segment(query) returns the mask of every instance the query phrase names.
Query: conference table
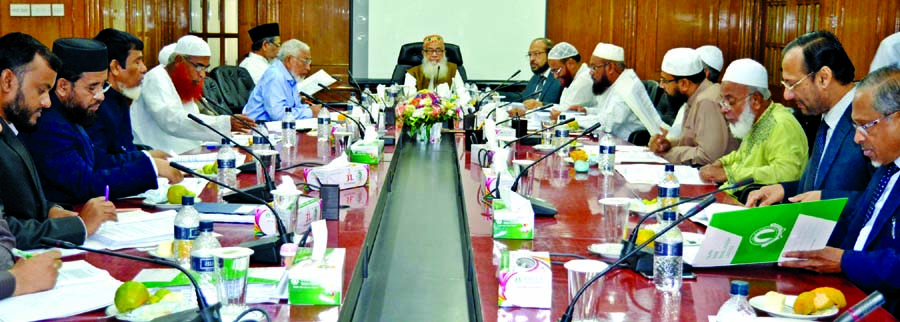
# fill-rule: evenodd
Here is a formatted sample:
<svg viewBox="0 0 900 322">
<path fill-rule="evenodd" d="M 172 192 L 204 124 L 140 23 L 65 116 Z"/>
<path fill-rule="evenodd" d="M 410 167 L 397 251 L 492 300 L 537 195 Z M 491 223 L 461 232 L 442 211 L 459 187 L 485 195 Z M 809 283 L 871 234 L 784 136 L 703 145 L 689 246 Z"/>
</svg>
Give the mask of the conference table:
<svg viewBox="0 0 900 322">
<path fill-rule="evenodd" d="M 629 185 L 620 174 L 602 176 L 595 166 L 587 173 L 575 173 L 573 167 L 556 155 L 533 167 L 532 194 L 553 203 L 560 212 L 554 218 L 535 218 L 535 238 L 531 240 L 500 240 L 492 238 L 491 212 L 481 198 L 484 179 L 480 167 L 472 161 L 471 153 L 465 150 L 463 135 L 444 135 L 455 144 L 472 256 L 480 306 L 475 319 L 486 321 L 555 321 L 562 315 L 569 301 L 566 270 L 559 264 L 552 265 L 552 309 L 512 308 L 497 308 L 498 289 L 496 248 L 545 251 L 555 254 L 570 254 L 610 262 L 614 260 L 589 253 L 588 246 L 610 238 L 600 233 L 609 222 L 600 212 L 599 199 L 610 197 L 653 199 L 656 195 L 655 185 Z M 778 267 L 774 264 L 712 268 L 695 268 L 696 280 L 685 280 L 679 296 L 668 296 L 656 291 L 651 281 L 627 269 L 616 269 L 603 278 L 598 306 L 604 321 L 707 321 L 708 316 L 715 315 L 720 305 L 729 298 L 729 285 L 731 280 L 744 280 L 750 283 L 750 297 L 774 290 L 786 294 L 798 294 L 824 285 L 842 290 L 850 304 L 854 304 L 867 296 L 841 275 L 822 275 L 806 271 Z M 387 146 L 382 164 L 370 166 L 369 186 L 342 190 L 340 219 L 326 222 L 330 233 L 326 246 L 345 248 L 344 291 L 350 286 L 386 179 L 395 147 Z M 251 304 L 267 311 L 274 321 L 334 321 L 339 319 L 341 307 L 288 305 L 284 300 L 278 304 Z M 298 145 L 292 148 L 280 147 L 283 166 L 305 162 L 329 162 L 341 152 L 316 143 L 316 137 L 298 132 Z M 114 278 L 124 281 L 132 279 L 139 271 L 154 265 L 101 255 L 86 253 L 65 258 L 66 261 L 83 259 L 98 267 L 109 271 Z M 217 223 L 215 229 L 223 246 L 232 246 L 254 238 L 252 225 Z M 681 185 L 682 198 L 699 195 L 716 189 L 712 185 Z M 515 145 L 515 158 L 536 160 L 544 154 L 529 146 Z M 114 320 L 100 310 L 62 319 L 66 321 Z M 276 173 L 275 181 L 280 184 L 282 175 L 290 175 L 296 183 L 304 181 L 302 167 Z M 880 308 L 863 321 L 897 321 L 889 313 Z M 147 212 L 159 211 L 134 200 L 116 201 L 118 208 L 142 207 Z M 257 185 L 255 174 L 239 174 L 239 187 Z M 703 226 L 688 221 L 679 226 L 682 231 L 703 232 Z M 213 200 L 216 194 L 211 184 L 199 197 L 204 200 Z M 123 253 L 146 256 L 146 252 L 128 248 Z M 555 255 L 554 262 L 564 262 L 574 258 Z M 728 197 L 721 193 L 716 197 L 723 202 L 728 202 Z M 436 316 L 431 321 L 447 321 L 446 317 Z M 632 226 L 639 216 L 632 214 L 630 220 Z M 194 153 L 211 152 L 199 147 Z M 429 144 L 418 142 L 403 142 L 403 144 Z"/>
</svg>

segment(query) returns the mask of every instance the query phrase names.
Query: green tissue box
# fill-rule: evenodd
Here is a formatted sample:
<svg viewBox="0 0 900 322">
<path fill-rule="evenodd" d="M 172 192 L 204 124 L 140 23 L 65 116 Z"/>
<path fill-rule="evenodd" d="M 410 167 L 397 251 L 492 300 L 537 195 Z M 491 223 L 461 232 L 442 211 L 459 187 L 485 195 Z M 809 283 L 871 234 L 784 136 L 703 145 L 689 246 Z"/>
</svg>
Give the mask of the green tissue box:
<svg viewBox="0 0 900 322">
<path fill-rule="evenodd" d="M 348 152 L 349 156 L 350 162 L 368 164 L 373 165 L 377 164 L 382 160 L 384 152 L 384 140 L 375 140 L 371 142 L 364 142 L 360 140 L 352 144 Z"/>
<path fill-rule="evenodd" d="M 312 248 L 299 248 L 296 256 L 293 261 L 293 265 L 288 272 L 289 283 L 288 288 L 288 299 L 290 305 L 327 305 L 332 306 L 341 304 L 343 284 L 345 256 L 346 252 L 344 248 L 328 248 L 325 252 L 324 261 L 315 261 L 311 259 Z"/>
</svg>

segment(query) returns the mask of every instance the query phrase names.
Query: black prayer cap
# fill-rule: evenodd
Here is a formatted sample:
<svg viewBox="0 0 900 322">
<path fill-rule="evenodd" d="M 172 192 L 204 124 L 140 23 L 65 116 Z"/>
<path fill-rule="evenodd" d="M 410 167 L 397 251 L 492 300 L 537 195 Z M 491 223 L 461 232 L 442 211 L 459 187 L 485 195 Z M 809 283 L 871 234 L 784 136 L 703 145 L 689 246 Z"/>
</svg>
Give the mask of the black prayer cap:
<svg viewBox="0 0 900 322">
<path fill-rule="evenodd" d="M 279 26 L 278 23 L 269 23 L 260 25 L 248 30 L 250 36 L 253 43 L 255 43 L 265 38 L 280 36 Z"/>
<path fill-rule="evenodd" d="M 94 72 L 105 71 L 109 68 L 106 45 L 101 42 L 95 40 L 84 38 L 61 38 L 54 41 L 52 51 L 55 55 L 61 59 L 63 63 L 62 69 L 76 75 L 86 72 Z"/>
</svg>

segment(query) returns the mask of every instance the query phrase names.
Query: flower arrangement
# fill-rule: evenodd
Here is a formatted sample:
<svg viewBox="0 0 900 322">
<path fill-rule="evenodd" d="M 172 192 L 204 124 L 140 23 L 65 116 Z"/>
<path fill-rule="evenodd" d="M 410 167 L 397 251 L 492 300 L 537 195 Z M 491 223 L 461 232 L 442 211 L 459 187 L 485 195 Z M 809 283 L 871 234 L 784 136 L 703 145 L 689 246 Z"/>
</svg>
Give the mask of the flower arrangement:
<svg viewBox="0 0 900 322">
<path fill-rule="evenodd" d="M 397 117 L 404 128 L 408 129 L 410 135 L 422 141 L 426 138 L 433 143 L 439 142 L 440 138 L 440 123 L 449 120 L 456 120 L 460 118 L 461 111 L 456 104 L 457 99 L 456 95 L 443 99 L 435 93 L 426 89 L 419 91 L 416 95 L 397 106 L 396 111 Z"/>
</svg>

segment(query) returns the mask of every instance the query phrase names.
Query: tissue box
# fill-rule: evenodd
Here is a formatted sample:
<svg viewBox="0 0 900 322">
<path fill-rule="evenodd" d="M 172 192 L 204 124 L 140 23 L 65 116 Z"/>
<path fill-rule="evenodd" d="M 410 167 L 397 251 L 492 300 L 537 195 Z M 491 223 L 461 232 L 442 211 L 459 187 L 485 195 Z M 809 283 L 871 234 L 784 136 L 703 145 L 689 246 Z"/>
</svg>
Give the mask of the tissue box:
<svg viewBox="0 0 900 322">
<path fill-rule="evenodd" d="M 383 157 L 384 147 L 384 140 L 375 140 L 371 142 L 364 142 L 361 140 L 351 144 L 349 151 L 349 158 L 351 162 L 375 165 L 379 163 Z"/>
<path fill-rule="evenodd" d="M 504 192 L 504 198 L 500 198 L 492 200 L 493 215 L 492 224 L 493 238 L 498 239 L 534 239 L 534 213 L 530 203 L 528 200 L 514 192 Z"/>
<path fill-rule="evenodd" d="M 317 185 L 320 184 L 336 184 L 340 186 L 340 190 L 364 186 L 368 183 L 369 165 L 356 163 L 350 163 L 344 166 L 334 167 L 322 167 L 308 168 L 304 169 L 304 174 L 306 182 Z"/>
<path fill-rule="evenodd" d="M 500 191 L 507 190 L 511 189 L 511 187 L 515 178 L 510 171 L 505 172 L 501 173 L 499 180 L 499 187 L 498 185 L 496 171 L 491 168 L 482 168 L 483 175 L 485 179 L 484 183 L 485 191 L 485 196 L 490 195 L 492 191 L 496 189 Z"/>
<path fill-rule="evenodd" d="M 341 305 L 342 295 L 345 254 L 345 248 L 330 248 L 326 250 L 324 261 L 320 262 L 311 260 L 312 248 L 299 248 L 288 275 L 289 280 L 288 289 L 288 299 L 290 305 Z"/>
<path fill-rule="evenodd" d="M 499 269 L 498 306 L 505 307 L 551 308 L 552 300 L 552 273 L 549 252 L 534 252 L 526 250 L 504 252 Z"/>
<path fill-rule="evenodd" d="M 318 198 L 306 197 L 302 196 L 298 199 L 297 206 L 297 211 L 296 230 L 297 234 L 302 235 L 307 230 L 308 230 L 312 222 L 321 219 L 320 207 L 322 201 Z"/>
</svg>

